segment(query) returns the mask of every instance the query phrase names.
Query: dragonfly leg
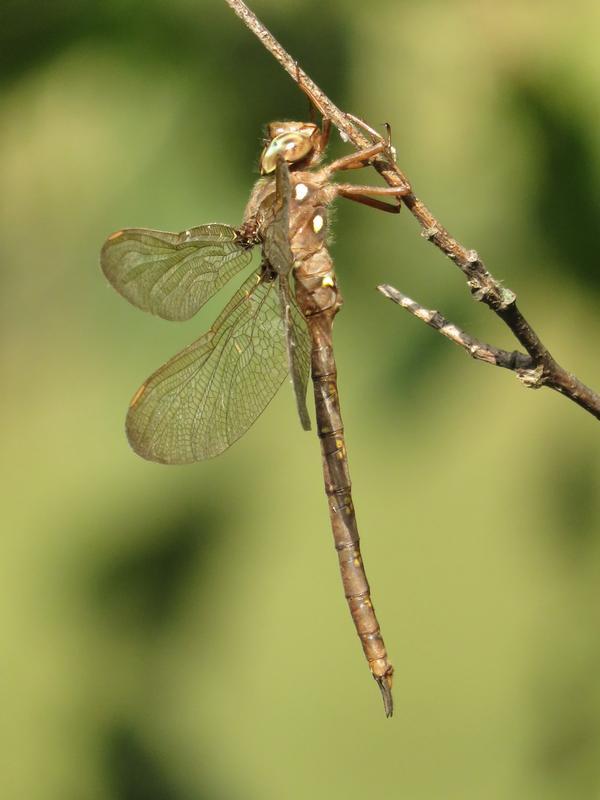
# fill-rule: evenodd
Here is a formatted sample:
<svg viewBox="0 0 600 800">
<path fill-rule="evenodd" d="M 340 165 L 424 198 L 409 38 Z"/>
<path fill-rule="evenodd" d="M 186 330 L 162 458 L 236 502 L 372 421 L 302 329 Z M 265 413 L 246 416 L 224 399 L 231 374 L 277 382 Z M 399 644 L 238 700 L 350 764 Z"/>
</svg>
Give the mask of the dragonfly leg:
<svg viewBox="0 0 600 800">
<path fill-rule="evenodd" d="M 384 141 L 383 137 L 371 126 L 359 117 L 349 112 L 346 112 L 346 117 L 364 130 L 372 138 L 374 142 L 380 142 Z M 390 126 L 386 122 L 386 128 L 388 131 L 388 138 L 387 143 L 389 147 L 391 144 Z"/>
<path fill-rule="evenodd" d="M 296 72 L 296 82 L 301 91 L 305 94 L 309 101 L 311 121 L 315 122 L 314 115 L 315 110 L 322 115 L 324 122 L 327 118 L 315 93 L 304 80 L 298 61 L 295 62 Z"/>
<path fill-rule="evenodd" d="M 387 150 L 387 144 L 382 140 L 364 149 L 337 159 L 325 167 L 326 172 L 328 176 L 338 171 L 363 168 L 369 165 L 370 161 L 378 155 Z"/>
<path fill-rule="evenodd" d="M 315 94 L 303 80 L 298 62 L 296 62 L 296 81 L 298 86 L 308 99 L 310 121 L 316 125 L 317 113 L 322 115 L 321 131 L 317 150 L 317 154 L 323 153 L 327 146 L 330 137 L 331 125 L 331 120 L 324 113 Z"/>
<path fill-rule="evenodd" d="M 322 120 L 320 142 L 319 147 L 321 154 L 325 150 L 329 141 L 331 128 L 331 120 L 327 117 L 323 116 Z"/>
<path fill-rule="evenodd" d="M 397 187 L 383 187 L 359 186 L 352 184 L 337 184 L 336 187 L 338 195 L 347 199 L 384 211 L 391 213 L 399 213 L 401 208 L 401 203 L 400 198 L 410 193 L 411 189 L 409 185 L 405 184 Z M 390 203 L 379 200 L 368 195 L 392 196 L 396 199 L 396 203 Z"/>
<path fill-rule="evenodd" d="M 365 131 L 371 138 L 374 143 L 380 143 L 385 142 L 386 145 L 386 149 L 395 162 L 396 156 L 396 151 L 392 143 L 392 131 L 390 123 L 386 122 L 384 124 L 386 131 L 386 136 L 385 140 L 384 137 L 367 123 L 359 117 L 348 112 L 347 111 L 346 116 Z"/>
</svg>

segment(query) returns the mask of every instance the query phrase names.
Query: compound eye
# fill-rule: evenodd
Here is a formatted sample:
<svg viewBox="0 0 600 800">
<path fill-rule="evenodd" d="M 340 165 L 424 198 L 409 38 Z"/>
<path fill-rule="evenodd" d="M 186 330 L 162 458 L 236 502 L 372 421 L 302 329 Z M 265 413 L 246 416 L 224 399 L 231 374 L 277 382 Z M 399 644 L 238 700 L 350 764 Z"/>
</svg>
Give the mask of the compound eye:
<svg viewBox="0 0 600 800">
<path fill-rule="evenodd" d="M 285 133 L 275 137 L 265 149 L 261 157 L 261 173 L 268 174 L 274 171 L 277 163 L 278 158 L 282 157 L 287 163 L 294 163 L 304 158 L 310 153 L 313 148 L 313 144 L 310 138 L 296 132 Z"/>
<path fill-rule="evenodd" d="M 303 158 L 309 153 L 312 148 L 312 144 L 310 140 L 300 134 L 290 133 L 282 136 L 280 146 L 284 157 L 287 162 L 292 163 Z"/>
</svg>

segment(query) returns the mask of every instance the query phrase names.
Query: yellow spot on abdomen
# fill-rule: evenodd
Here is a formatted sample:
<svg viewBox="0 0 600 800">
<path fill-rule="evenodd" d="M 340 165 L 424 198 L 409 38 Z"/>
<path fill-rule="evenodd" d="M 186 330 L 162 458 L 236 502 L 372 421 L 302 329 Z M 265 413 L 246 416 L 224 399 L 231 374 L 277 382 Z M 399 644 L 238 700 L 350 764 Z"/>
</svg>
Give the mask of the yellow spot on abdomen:
<svg viewBox="0 0 600 800">
<path fill-rule="evenodd" d="M 108 241 L 111 241 L 116 239 L 122 236 L 124 232 L 123 230 L 119 230 L 108 237 Z"/>
</svg>

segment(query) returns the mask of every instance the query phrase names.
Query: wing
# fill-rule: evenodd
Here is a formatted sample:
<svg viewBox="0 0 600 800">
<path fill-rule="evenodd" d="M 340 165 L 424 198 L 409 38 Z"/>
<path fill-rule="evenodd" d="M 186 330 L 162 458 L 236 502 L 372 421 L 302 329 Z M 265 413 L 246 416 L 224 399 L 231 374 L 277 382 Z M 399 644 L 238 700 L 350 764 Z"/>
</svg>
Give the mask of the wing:
<svg viewBox="0 0 600 800">
<path fill-rule="evenodd" d="M 289 243 L 289 209 L 291 198 L 291 184 L 289 170 L 286 163 L 280 158 L 277 164 L 275 176 L 276 180 L 276 189 L 275 212 L 272 220 L 264 232 L 263 252 L 271 265 L 279 274 L 287 275 L 293 267 L 294 258 Z"/>
<path fill-rule="evenodd" d="M 303 430 L 311 430 L 311 425 L 306 403 L 306 395 L 310 369 L 311 344 L 306 322 L 291 292 L 286 276 L 281 276 L 279 280 L 282 315 L 285 324 L 286 346 L 289 369 L 299 417 Z"/>
<path fill-rule="evenodd" d="M 276 195 L 274 216 L 264 233 L 263 251 L 269 263 L 280 274 L 279 283 L 281 310 L 285 328 L 288 363 L 300 421 L 304 430 L 310 430 L 310 419 L 306 405 L 306 393 L 310 367 L 310 341 L 306 323 L 289 287 L 288 276 L 293 266 L 294 260 L 289 241 L 289 214 L 292 191 L 289 170 L 285 161 L 280 158 L 276 167 Z"/>
<path fill-rule="evenodd" d="M 236 293 L 208 332 L 164 365 L 146 381 L 133 398 L 127 417 L 126 428 L 129 441 L 134 450 L 144 458 L 164 463 L 183 464 L 210 458 L 224 451 L 246 431 L 268 404 L 288 373 L 285 332 L 276 282 L 253 273 Z"/>
<path fill-rule="evenodd" d="M 178 233 L 133 228 L 116 232 L 107 239 L 101 251 L 101 265 L 103 272 L 114 288 L 135 306 L 169 320 L 186 320 L 193 316 L 204 303 L 234 275 L 251 261 L 251 253 L 238 240 L 235 228 L 219 224 L 209 224 Z"/>
</svg>

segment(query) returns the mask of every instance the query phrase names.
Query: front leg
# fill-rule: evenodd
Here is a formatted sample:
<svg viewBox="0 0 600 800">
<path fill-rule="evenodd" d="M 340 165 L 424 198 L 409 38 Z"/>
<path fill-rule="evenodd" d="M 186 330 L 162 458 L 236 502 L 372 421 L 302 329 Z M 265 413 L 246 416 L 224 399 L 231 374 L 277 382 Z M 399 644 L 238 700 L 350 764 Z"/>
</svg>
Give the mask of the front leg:
<svg viewBox="0 0 600 800">
<path fill-rule="evenodd" d="M 328 178 L 338 171 L 363 168 L 369 166 L 370 162 L 378 155 L 388 150 L 388 146 L 386 142 L 382 140 L 362 150 L 361 150 L 342 157 L 334 161 L 325 167 L 324 171 Z"/>
<path fill-rule="evenodd" d="M 383 137 L 376 130 L 363 120 L 359 117 L 349 112 L 346 112 L 345 116 L 353 122 L 364 130 L 371 138 L 375 142 L 383 141 Z M 388 145 L 389 143 L 389 135 L 388 138 Z"/>
<path fill-rule="evenodd" d="M 391 140 L 391 126 L 387 123 L 385 124 L 387 132 L 387 138 L 385 139 L 376 131 L 370 126 L 358 117 L 347 112 L 346 116 L 367 132 L 374 142 L 371 145 L 359 151 L 338 159 L 330 164 L 326 169 L 329 176 L 338 171 L 349 169 L 361 168 L 369 165 L 373 158 L 382 153 L 386 153 L 391 161 L 395 162 L 396 155 Z"/>
</svg>

